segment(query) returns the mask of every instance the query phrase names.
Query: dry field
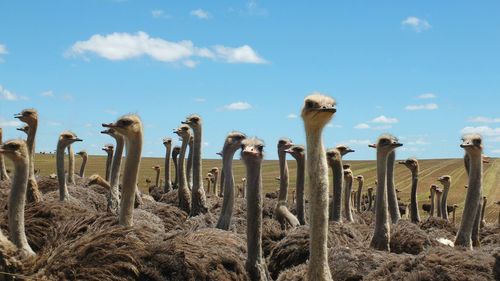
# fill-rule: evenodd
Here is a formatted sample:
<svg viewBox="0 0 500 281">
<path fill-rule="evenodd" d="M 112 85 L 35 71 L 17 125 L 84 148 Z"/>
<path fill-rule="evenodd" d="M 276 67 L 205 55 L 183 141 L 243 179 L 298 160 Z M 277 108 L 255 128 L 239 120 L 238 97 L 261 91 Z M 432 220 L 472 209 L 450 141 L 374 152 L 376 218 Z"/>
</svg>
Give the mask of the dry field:
<svg viewBox="0 0 500 281">
<path fill-rule="evenodd" d="M 440 176 L 448 174 L 452 177 L 452 184 L 448 200 L 448 204 L 458 204 L 459 208 L 458 216 L 460 217 L 466 190 L 463 186 L 468 183 L 462 159 L 436 159 L 434 160 L 420 160 L 419 192 L 418 199 L 420 204 L 428 202 L 430 184 L 438 184 L 436 179 Z M 493 203 L 500 200 L 500 159 L 490 159 L 490 163 L 484 165 L 483 193 L 488 199 L 486 212 L 487 221 L 494 222 L 498 216 L 499 207 Z M 345 160 L 344 163 L 351 163 L 354 175 L 363 175 L 365 179 L 365 189 L 370 186 L 374 186 L 376 175 L 375 161 L 353 161 Z M 279 184 L 275 178 L 279 176 L 278 161 L 274 160 L 266 160 L 263 165 L 263 180 L 264 192 L 277 191 Z M 409 194 L 411 186 L 411 175 L 408 169 L 402 165 L 396 164 L 395 177 L 396 186 L 401 192 L 398 196 L 405 202 L 409 202 Z M 149 178 L 154 181 L 155 173 L 151 166 L 159 165 L 163 168 L 164 158 L 143 158 L 141 164 L 139 186 L 143 191 L 147 191 L 146 179 Z M 45 176 L 55 172 L 55 155 L 44 155 L 38 154 L 36 158 L 36 168 L 40 170 L 41 175 Z M 86 175 L 97 173 L 103 175 L 105 170 L 105 156 L 89 156 Z M 234 160 L 234 173 L 236 185 L 245 174 L 245 167 L 241 161 Z M 221 167 L 221 160 L 205 159 L 203 163 L 204 176 L 213 167 Z M 290 195 L 295 186 L 295 180 L 296 168 L 295 161 L 288 161 L 290 176 Z M 80 170 L 81 158 L 76 155 L 76 173 Z M 6 161 L 9 168 L 11 161 Z M 353 189 L 358 185 L 355 181 Z M 163 178 L 163 169 L 161 176 Z"/>
</svg>

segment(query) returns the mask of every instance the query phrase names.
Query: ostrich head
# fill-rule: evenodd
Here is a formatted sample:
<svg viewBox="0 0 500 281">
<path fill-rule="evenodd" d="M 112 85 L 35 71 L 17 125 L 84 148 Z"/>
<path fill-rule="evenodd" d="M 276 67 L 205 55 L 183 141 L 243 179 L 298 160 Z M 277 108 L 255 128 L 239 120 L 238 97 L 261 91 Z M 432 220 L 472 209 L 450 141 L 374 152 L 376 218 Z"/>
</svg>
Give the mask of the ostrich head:
<svg viewBox="0 0 500 281">
<path fill-rule="evenodd" d="M 124 137 L 131 138 L 141 135 L 142 137 L 142 122 L 138 116 L 132 114 L 130 115 L 126 115 L 120 118 L 114 123 L 102 124 L 103 127 L 114 129 L 117 133 L 123 135 Z"/>
<path fill-rule="evenodd" d="M 305 127 L 314 130 L 322 129 L 331 119 L 336 111 L 336 102 L 333 98 L 323 95 L 319 93 L 315 93 L 310 95 L 305 98 L 303 107 L 301 115 L 304 121 Z"/>
<path fill-rule="evenodd" d="M 417 172 L 419 167 L 418 161 L 414 158 L 410 158 L 403 161 L 399 161 L 398 163 L 404 165 L 412 172 Z"/>
<path fill-rule="evenodd" d="M 278 148 L 278 152 L 284 152 L 291 147 L 292 147 L 293 144 L 291 140 L 287 138 L 282 138 L 278 141 L 277 148 Z"/>
<path fill-rule="evenodd" d="M 63 146 L 67 146 L 73 144 L 71 143 L 78 142 L 83 141 L 83 140 L 77 137 L 75 133 L 68 131 L 64 131 L 66 132 L 61 133 L 59 137 L 59 141 Z"/>
<path fill-rule="evenodd" d="M 26 109 L 24 110 L 20 113 L 14 115 L 14 117 L 19 119 L 19 120 L 28 124 L 29 125 L 38 120 L 38 113 L 36 109 L 30 108 L 32 109 Z"/>
<path fill-rule="evenodd" d="M 326 155 L 327 161 L 329 166 L 332 167 L 334 162 L 337 161 L 341 160 L 341 154 L 339 150 L 335 148 L 332 148 L 327 150 Z"/>
<path fill-rule="evenodd" d="M 28 150 L 26 142 L 23 140 L 10 140 L 0 145 L 0 154 L 4 154 L 7 158 L 11 159 L 13 162 L 24 161 L 29 158 L 28 157 Z"/>
<path fill-rule="evenodd" d="M 339 151 L 341 154 L 341 156 L 343 156 L 349 153 L 354 152 L 356 151 L 352 149 L 345 145 L 339 145 L 335 147 L 339 150 Z"/>
<path fill-rule="evenodd" d="M 299 159 L 305 159 L 305 147 L 302 145 L 292 145 L 290 148 L 285 150 L 285 152 L 290 154 L 293 157 L 298 160 Z"/>
</svg>

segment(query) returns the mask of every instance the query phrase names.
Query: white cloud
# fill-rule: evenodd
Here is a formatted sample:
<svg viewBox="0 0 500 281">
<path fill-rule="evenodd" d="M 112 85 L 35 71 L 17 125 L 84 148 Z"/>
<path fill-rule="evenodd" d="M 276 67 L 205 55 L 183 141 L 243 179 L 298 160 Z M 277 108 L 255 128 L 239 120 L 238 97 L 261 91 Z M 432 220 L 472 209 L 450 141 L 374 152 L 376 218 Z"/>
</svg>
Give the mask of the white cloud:
<svg viewBox="0 0 500 281">
<path fill-rule="evenodd" d="M 1 117 L 0 118 L 0 127 L 14 127 L 21 126 L 23 123 L 17 120 L 7 120 Z"/>
<path fill-rule="evenodd" d="M 268 14 L 268 10 L 259 6 L 256 0 L 251 0 L 247 2 L 246 3 L 246 11 L 245 9 L 246 14 L 253 16 L 267 16 Z"/>
<path fill-rule="evenodd" d="M 412 29 L 416 32 L 421 32 L 431 28 L 432 27 L 427 20 L 421 19 L 414 16 L 409 16 L 401 22 L 402 26 L 404 27 L 408 27 Z"/>
<path fill-rule="evenodd" d="M 90 123 L 87 123 L 83 126 L 87 128 L 89 128 L 94 126 Z"/>
<path fill-rule="evenodd" d="M 0 56 L 3 55 L 9 54 L 8 53 L 6 46 L 2 44 L 0 44 Z M 3 57 L 0 57 L 0 63 L 4 62 L 5 61 L 1 58 Z"/>
<path fill-rule="evenodd" d="M 55 96 L 52 90 L 47 90 L 49 91 L 42 92 L 40 95 L 43 97 L 53 97 Z"/>
<path fill-rule="evenodd" d="M 198 61 L 190 60 L 185 60 L 183 63 L 186 67 L 191 68 L 195 68 L 198 64 L 199 62 Z"/>
<path fill-rule="evenodd" d="M 170 18 L 170 16 L 166 14 L 165 13 L 163 10 L 159 9 L 156 9 L 151 11 L 151 16 L 154 18 Z"/>
<path fill-rule="evenodd" d="M 295 114 L 291 113 L 287 115 L 287 118 L 290 119 L 296 119 L 298 116 Z"/>
<path fill-rule="evenodd" d="M 415 139 L 415 140 L 407 142 L 404 144 L 411 145 L 428 145 L 431 143 L 429 142 L 423 137 L 419 137 Z"/>
<path fill-rule="evenodd" d="M 469 126 L 465 127 L 461 130 L 462 135 L 463 134 L 479 134 L 483 136 L 491 137 L 495 137 L 500 136 L 500 128 L 492 128 L 488 126 L 480 126 L 476 127 Z"/>
<path fill-rule="evenodd" d="M 438 97 L 435 94 L 431 93 L 425 93 L 418 96 L 419 99 L 433 99 Z"/>
<path fill-rule="evenodd" d="M 259 56 L 250 46 L 246 45 L 234 48 L 221 45 L 217 45 L 210 48 L 202 48 L 194 46 L 193 42 L 188 40 L 173 42 L 165 40 L 161 38 L 152 38 L 146 33 L 141 31 L 134 34 L 126 33 L 113 33 L 106 35 L 95 34 L 85 41 L 77 41 L 70 49 L 66 51 L 65 56 L 69 57 L 74 56 L 84 56 L 88 53 L 93 53 L 103 58 L 114 61 L 131 59 L 146 56 L 158 61 L 170 63 L 183 61 L 185 66 L 192 67 L 196 65 L 192 57 L 197 57 L 223 61 L 230 63 L 249 63 L 260 64 L 268 62 Z"/>
<path fill-rule="evenodd" d="M 435 110 L 439 108 L 437 104 L 433 103 L 428 103 L 430 104 L 413 105 L 409 105 L 405 107 L 405 110 L 411 111 L 420 110 Z"/>
<path fill-rule="evenodd" d="M 359 123 L 361 124 L 357 124 L 357 125 L 353 127 L 356 129 L 369 129 L 370 127 L 371 126 L 365 123 Z"/>
<path fill-rule="evenodd" d="M 209 19 L 213 16 L 210 13 L 202 9 L 195 9 L 197 10 L 192 10 L 190 13 L 190 15 L 196 17 L 200 19 Z"/>
<path fill-rule="evenodd" d="M 64 94 L 62 97 L 63 100 L 68 101 L 73 101 L 74 99 L 73 95 L 69 94 Z"/>
<path fill-rule="evenodd" d="M 493 118 L 478 116 L 479 117 L 475 117 L 468 120 L 468 122 L 481 123 L 500 123 L 500 118 Z"/>
<path fill-rule="evenodd" d="M 342 142 L 349 145 L 366 145 L 371 144 L 370 140 L 366 140 L 366 139 L 364 140 L 353 139 L 349 140 L 345 142 Z"/>
<path fill-rule="evenodd" d="M 396 118 L 389 118 L 383 115 L 380 116 L 375 118 L 371 120 L 372 123 L 376 123 L 391 124 L 398 123 L 398 119 Z"/>
<path fill-rule="evenodd" d="M 500 154 L 500 149 L 495 149 L 491 151 L 492 153 L 496 154 Z"/>
<path fill-rule="evenodd" d="M 7 89 L 0 85 L 0 100 L 14 101 L 21 100 L 28 100 L 28 98 L 23 96 L 19 96 Z"/>
<path fill-rule="evenodd" d="M 225 110 L 233 111 L 238 110 L 248 110 L 252 108 L 251 104 L 250 104 L 246 102 L 236 102 L 228 105 L 226 105 L 222 108 Z"/>
<path fill-rule="evenodd" d="M 194 101 L 200 103 L 202 103 L 206 101 L 206 99 L 204 98 L 195 98 Z"/>
</svg>

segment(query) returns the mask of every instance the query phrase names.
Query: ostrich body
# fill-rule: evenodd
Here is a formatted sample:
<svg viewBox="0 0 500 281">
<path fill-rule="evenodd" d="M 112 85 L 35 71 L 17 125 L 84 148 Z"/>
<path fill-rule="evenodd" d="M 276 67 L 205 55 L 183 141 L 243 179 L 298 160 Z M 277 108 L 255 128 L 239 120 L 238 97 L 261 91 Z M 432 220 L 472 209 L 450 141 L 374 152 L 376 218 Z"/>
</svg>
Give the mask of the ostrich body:
<svg viewBox="0 0 500 281">
<path fill-rule="evenodd" d="M 467 191 L 463 213 L 461 222 L 455 241 L 455 246 L 460 246 L 472 250 L 472 232 L 478 207 L 481 194 L 483 169 L 482 156 L 482 151 L 483 149 L 481 136 L 477 135 L 468 135 L 463 138 L 461 146 L 465 151 L 469 159 L 469 178 Z"/>
<path fill-rule="evenodd" d="M 179 185 L 179 170 L 178 165 L 179 161 L 178 157 L 180 153 L 181 149 L 181 147 L 179 146 L 174 146 L 172 150 L 172 159 L 174 166 L 174 170 L 175 176 L 174 178 L 173 189 L 177 189 Z"/>
<path fill-rule="evenodd" d="M 27 124 L 29 128 L 27 139 L 28 150 L 29 154 L 29 179 L 27 185 L 27 202 L 39 202 L 42 200 L 42 196 L 39 190 L 35 175 L 34 166 L 35 144 L 36 134 L 38 126 L 38 113 L 36 109 L 25 109 L 20 113 L 15 115 L 14 117 Z"/>
<path fill-rule="evenodd" d="M 349 169 L 344 169 L 343 174 L 344 172 L 344 183 L 345 181 L 344 188 L 345 186 L 344 193 L 344 215 L 347 221 L 352 222 L 354 221 L 352 214 L 351 205 L 352 191 L 353 175 L 352 171 L 348 168 Z"/>
<path fill-rule="evenodd" d="M 342 217 L 341 212 L 343 180 L 343 168 L 341 154 L 337 148 L 332 148 L 334 149 L 330 149 L 326 152 L 328 165 L 331 167 L 333 175 L 333 195 L 332 202 L 330 206 L 330 220 L 337 222 L 342 222 Z"/>
<path fill-rule="evenodd" d="M 193 174 L 192 181 L 192 207 L 190 216 L 195 216 L 207 212 L 208 210 L 206 202 L 206 196 L 203 184 L 202 173 L 202 147 L 203 143 L 202 138 L 202 120 L 200 116 L 196 115 L 189 115 L 184 123 L 188 125 L 192 129 L 193 133 L 193 144 L 192 148 L 193 152 L 192 159 L 192 170 Z M 188 164 L 189 167 L 189 161 Z"/>
<path fill-rule="evenodd" d="M 447 206 L 447 198 L 451 183 L 451 177 L 448 175 L 444 175 L 446 176 L 439 177 L 438 180 L 443 186 L 443 192 L 439 208 L 441 209 L 441 212 L 442 218 L 448 221 L 449 220 Z"/>
<path fill-rule="evenodd" d="M 74 133 L 67 131 L 60 134 L 58 141 L 56 153 L 56 157 L 57 175 L 59 186 L 59 197 L 60 201 L 66 201 L 70 198 L 67 186 L 65 173 L 64 170 L 64 150 L 73 143 L 79 141 L 83 141 L 78 138 Z"/>
<path fill-rule="evenodd" d="M 356 201 L 356 208 L 358 213 L 361 213 L 361 197 L 364 180 L 364 178 L 362 175 L 358 175 L 356 178 L 356 179 L 358 183 L 358 189 L 356 195 L 357 196 Z"/>
<path fill-rule="evenodd" d="M 122 156 L 124 148 L 124 137 L 120 134 L 113 128 L 109 128 L 100 132 L 104 134 L 107 134 L 115 139 L 116 144 L 112 162 L 112 164 L 109 183 L 111 184 L 110 193 L 108 200 L 107 210 L 113 213 L 117 213 L 119 209 L 120 205 L 120 196 L 119 185 L 121 164 L 122 160 Z"/>
<path fill-rule="evenodd" d="M 386 184 L 387 182 L 387 166 L 389 155 L 395 148 L 402 146 L 393 136 L 387 135 L 382 135 L 378 140 L 376 145 L 377 155 L 377 184 L 376 197 L 375 220 L 375 227 L 373 236 L 371 241 L 370 246 L 378 250 L 387 251 L 389 250 L 390 235 L 390 227 L 388 215 L 387 188 Z"/>
<path fill-rule="evenodd" d="M 307 158 L 306 162 L 309 180 L 310 204 L 310 242 L 309 265 L 307 269 L 307 281 L 319 281 L 332 280 L 331 274 L 328 264 L 327 239 L 328 233 L 328 190 L 329 186 L 328 175 L 328 167 L 326 159 L 326 155 L 322 139 L 322 132 L 324 127 L 332 118 L 336 111 L 334 99 L 320 94 L 314 94 L 305 98 L 301 115 L 303 120 L 306 134 L 307 152 Z"/>
<path fill-rule="evenodd" d="M 192 190 L 193 178 L 193 148 L 194 138 L 192 134 L 188 142 L 188 153 L 186 163 L 186 177 L 188 185 L 189 190 Z"/>
<path fill-rule="evenodd" d="M 160 185 L 160 179 L 161 167 L 158 165 L 154 166 L 151 168 L 156 172 L 155 185 L 157 187 L 161 186 Z"/>
<path fill-rule="evenodd" d="M 413 158 L 411 158 L 404 161 L 400 161 L 399 163 L 404 165 L 411 171 L 412 179 L 411 189 L 410 202 L 410 219 L 412 223 L 419 223 L 420 221 L 420 217 L 418 209 L 417 192 L 418 185 L 418 181 L 419 165 L 417 160 Z"/>
<path fill-rule="evenodd" d="M 191 136 L 190 130 L 189 126 L 185 125 L 181 125 L 174 132 L 182 139 L 182 143 L 178 163 L 178 177 L 179 183 L 178 190 L 179 208 L 189 214 L 191 209 L 191 196 L 190 191 L 188 187 L 187 181 L 185 164 L 186 160 L 186 152 L 189 140 Z"/>
<path fill-rule="evenodd" d="M 165 181 L 164 192 L 166 193 L 170 192 L 172 189 L 172 183 L 170 178 L 171 176 L 170 165 L 171 167 L 171 157 L 172 143 L 172 139 L 170 138 L 165 138 L 164 140 L 163 138 L 163 143 L 166 149 L 164 169 L 165 170 L 164 175 L 164 183 Z"/>
<path fill-rule="evenodd" d="M 394 178 L 394 173 L 395 159 L 396 155 L 394 150 L 388 155 L 387 166 L 387 191 L 388 205 L 392 223 L 395 224 L 401 219 L 401 216 L 399 208 L 397 195 L 395 187 Z"/>
<path fill-rule="evenodd" d="M 14 245 L 17 246 L 19 251 L 23 257 L 34 256 L 35 254 L 28 243 L 25 232 L 24 223 L 24 212 L 29 172 L 29 161 L 30 155 L 27 144 L 21 140 L 10 140 L 0 146 L 0 154 L 4 154 L 13 162 L 15 170 L 14 173 L 11 190 L 9 195 L 8 216 L 9 234 Z"/>
<path fill-rule="evenodd" d="M 76 154 L 82 157 L 82 161 L 79 173 L 79 175 L 82 179 L 83 178 L 85 174 L 85 171 L 88 159 L 88 155 L 86 151 L 81 151 Z"/>
<path fill-rule="evenodd" d="M 245 266 L 251 280 L 261 280 L 259 281 L 271 280 L 265 261 L 262 256 L 262 179 L 261 166 L 263 158 L 263 142 L 257 139 L 245 139 L 242 143 L 241 157 L 246 167 L 247 177 L 247 221 L 247 241 L 248 257 Z"/>
<path fill-rule="evenodd" d="M 300 225 L 300 223 L 296 217 L 288 210 L 287 205 L 288 188 L 289 184 L 289 179 L 288 166 L 286 160 L 286 150 L 290 148 L 294 144 L 288 139 L 284 138 L 280 139 L 277 146 L 280 170 L 280 187 L 278 197 L 278 201 L 277 205 L 275 209 L 275 217 L 280 224 L 282 229 L 285 229 L 287 224 L 293 227 Z"/>
<path fill-rule="evenodd" d="M 298 145 L 294 145 L 285 151 L 291 154 L 296 161 L 297 165 L 296 186 L 296 202 L 295 200 L 296 206 L 297 218 L 300 224 L 305 225 L 306 224 L 305 209 L 305 198 L 304 194 L 305 178 L 305 150 L 304 146 Z"/>
<path fill-rule="evenodd" d="M 101 149 L 107 153 L 106 166 L 105 175 L 105 179 L 106 181 L 110 181 L 111 169 L 111 165 L 113 160 L 114 150 L 114 146 L 110 144 L 107 144 Z"/>
<path fill-rule="evenodd" d="M 3 154 L 0 154 L 0 180 L 9 180 L 10 178 L 7 173 L 5 163 Z M 0 128 L 0 145 L 2 145 L 2 138 L 3 132 L 2 128 Z"/>
<path fill-rule="evenodd" d="M 225 182 L 226 189 L 224 193 L 223 202 L 219 219 L 216 227 L 224 230 L 228 230 L 230 225 L 233 211 L 234 200 L 234 181 L 232 164 L 233 162 L 233 157 L 237 150 L 241 147 L 241 143 L 246 137 L 245 135 L 239 132 L 230 132 L 226 138 L 223 148 L 222 152 L 224 176 L 225 177 L 221 179 Z"/>
</svg>

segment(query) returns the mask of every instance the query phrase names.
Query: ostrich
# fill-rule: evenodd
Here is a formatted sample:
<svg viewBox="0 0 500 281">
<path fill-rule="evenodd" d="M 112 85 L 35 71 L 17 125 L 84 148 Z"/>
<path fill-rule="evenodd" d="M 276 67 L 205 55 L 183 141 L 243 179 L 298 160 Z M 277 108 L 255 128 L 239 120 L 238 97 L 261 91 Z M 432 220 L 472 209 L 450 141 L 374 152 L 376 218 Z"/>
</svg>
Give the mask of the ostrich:
<svg viewBox="0 0 500 281">
<path fill-rule="evenodd" d="M 397 195 L 395 188 L 394 177 L 394 172 L 395 160 L 396 154 L 394 150 L 389 154 L 387 161 L 387 193 L 388 205 L 392 223 L 395 224 L 402 218 L 400 213 Z"/>
<path fill-rule="evenodd" d="M 484 218 L 485 214 L 487 201 L 487 197 L 485 196 L 483 196 L 482 201 L 481 217 L 480 224 L 480 228 L 483 228 L 486 224 L 486 222 Z"/>
<path fill-rule="evenodd" d="M 417 159 L 411 158 L 408 159 L 404 161 L 399 161 L 399 164 L 402 164 L 406 166 L 410 171 L 412 176 L 412 180 L 410 200 L 410 219 L 412 223 L 419 223 L 420 221 L 420 217 L 418 209 L 417 193 L 418 181 L 419 165 Z"/>
<path fill-rule="evenodd" d="M 164 138 L 163 141 L 163 145 L 164 145 L 166 149 L 164 169 L 165 170 L 164 177 L 165 177 L 164 182 L 165 182 L 164 191 L 166 193 L 170 192 L 172 189 L 172 183 L 170 178 L 171 174 L 170 170 L 171 162 L 172 138 Z"/>
<path fill-rule="evenodd" d="M 27 141 L 29 157 L 29 179 L 27 185 L 27 202 L 40 202 L 42 199 L 42 195 L 38 189 L 38 185 L 35 177 L 34 168 L 35 142 L 38 125 L 38 111 L 35 109 L 25 109 L 20 113 L 13 116 L 29 126 Z"/>
<path fill-rule="evenodd" d="M 262 256 L 262 175 L 261 168 L 263 157 L 263 142 L 257 139 L 247 139 L 242 142 L 241 157 L 246 167 L 246 178 L 248 179 L 247 190 L 247 241 L 248 257 L 246 263 L 246 269 L 251 280 L 271 280 L 265 261 Z"/>
<path fill-rule="evenodd" d="M 218 196 L 217 189 L 219 174 L 219 169 L 217 167 L 213 167 L 210 171 L 213 176 L 212 178 L 213 182 L 213 192 L 215 196 Z M 221 176 L 221 181 L 225 180 L 222 177 Z"/>
<path fill-rule="evenodd" d="M 459 207 L 457 206 L 459 205 L 455 204 L 451 207 L 453 207 L 452 210 L 452 222 L 453 226 L 455 226 L 456 216 L 456 209 Z"/>
<path fill-rule="evenodd" d="M 436 188 L 435 191 L 436 195 L 437 209 L 437 216 L 438 218 L 442 218 L 441 201 L 443 190 L 439 188 Z"/>
<path fill-rule="evenodd" d="M 68 155 L 68 164 L 67 179 L 68 183 L 73 185 L 76 183 L 75 180 L 75 156 L 72 144 L 67 147 Z"/>
<path fill-rule="evenodd" d="M 114 123 L 102 124 L 103 127 L 114 129 L 116 132 L 124 137 L 126 145 L 126 157 L 124 171 L 122 181 L 122 195 L 120 205 L 119 225 L 130 227 L 132 226 L 134 204 L 137 185 L 138 170 L 140 165 L 143 139 L 143 128 L 142 123 L 139 117 L 135 115 L 125 115 L 119 119 Z"/>
<path fill-rule="evenodd" d="M 300 145 L 294 145 L 285 151 L 291 154 L 296 161 L 297 165 L 296 186 L 296 206 L 297 218 L 302 226 L 306 224 L 305 211 L 304 184 L 305 178 L 305 150 L 304 146 Z"/>
<path fill-rule="evenodd" d="M 368 201 L 368 206 L 367 211 L 371 211 L 373 206 L 373 187 L 369 187 L 368 189 L 367 187 Z"/>
<path fill-rule="evenodd" d="M 7 173 L 5 164 L 3 154 L 0 154 L 0 180 L 9 180 L 10 178 L 8 174 Z M 2 145 L 2 138 L 3 132 L 2 128 L 0 128 L 0 145 Z"/>
<path fill-rule="evenodd" d="M 344 174 L 344 183 L 345 181 L 344 188 L 344 215 L 347 221 L 349 222 L 353 222 L 354 220 L 352 215 L 351 204 L 353 176 L 353 174 L 350 168 L 345 168 L 343 172 Z"/>
<path fill-rule="evenodd" d="M 29 172 L 29 164 L 30 154 L 26 142 L 19 140 L 12 140 L 6 142 L 0 146 L 0 154 L 3 154 L 13 162 L 14 166 L 14 173 L 11 190 L 9 195 L 8 216 L 9 234 L 13 243 L 18 249 L 22 257 L 36 256 L 28 243 L 25 232 L 24 223 L 24 212 Z"/>
<path fill-rule="evenodd" d="M 189 190 L 192 190 L 193 178 L 193 149 L 194 139 L 193 135 L 191 135 L 188 142 L 188 154 L 186 164 L 186 177 L 188 185 Z"/>
<path fill-rule="evenodd" d="M 429 217 L 433 217 L 435 213 L 435 202 L 436 192 L 437 186 L 433 184 L 432 184 L 430 188 L 430 206 Z"/>
<path fill-rule="evenodd" d="M 455 241 L 455 246 L 463 247 L 472 250 L 472 232 L 481 194 L 483 169 L 482 156 L 483 145 L 481 136 L 473 134 L 471 135 L 467 135 L 463 137 L 463 142 L 460 146 L 464 149 L 469 159 L 469 178 L 467 191 L 463 213 L 461 222 Z"/>
<path fill-rule="evenodd" d="M 322 139 L 322 132 L 324 127 L 332 118 L 336 111 L 334 99 L 320 94 L 313 94 L 305 98 L 303 108 L 301 114 L 304 124 L 306 134 L 307 152 L 307 158 L 306 162 L 309 180 L 310 202 L 310 244 L 309 265 L 307 269 L 307 276 L 306 280 L 312 281 L 313 280 L 317 281 L 332 280 L 331 274 L 328 264 L 327 241 L 328 231 L 328 190 L 329 186 L 328 175 L 328 168 L 325 151 Z"/>
<path fill-rule="evenodd" d="M 358 189 L 356 195 L 357 196 L 356 201 L 356 208 L 358 213 L 361 213 L 361 199 L 362 189 L 364 181 L 364 177 L 362 175 L 358 175 L 357 177 L 356 175 L 356 179 L 358 183 Z"/>
<path fill-rule="evenodd" d="M 232 132 L 227 135 L 225 140 L 222 152 L 223 161 L 223 165 L 224 177 L 220 180 L 225 182 L 225 189 L 221 211 L 216 227 L 223 230 L 228 230 L 230 225 L 233 211 L 234 200 L 234 181 L 232 164 L 233 162 L 233 157 L 236 152 L 241 146 L 242 141 L 246 139 L 246 137 L 243 133 L 237 132 Z"/>
<path fill-rule="evenodd" d="M 293 144 L 292 141 L 286 138 L 283 138 L 278 141 L 277 149 L 278 151 L 279 164 L 280 168 L 280 186 L 278 198 L 278 202 L 275 209 L 275 216 L 276 220 L 280 223 L 282 230 L 286 229 L 287 224 L 293 227 L 300 225 L 300 223 L 296 217 L 289 211 L 287 207 L 288 185 L 288 177 L 289 179 L 288 170 L 288 166 L 286 160 L 286 150 L 292 147 Z"/>
<path fill-rule="evenodd" d="M 15 129 L 22 132 L 24 132 L 27 136 L 29 133 L 29 126 L 28 125 L 18 128 Z"/>
<path fill-rule="evenodd" d="M 443 193 L 441 201 L 439 207 L 441 211 L 442 218 L 448 221 L 449 217 L 448 218 L 447 198 L 449 190 L 451 183 L 451 178 L 449 175 L 445 175 L 440 177 L 439 176 L 438 180 L 443 186 Z"/>
<path fill-rule="evenodd" d="M 113 213 L 117 213 L 120 205 L 120 197 L 119 184 L 121 164 L 123 151 L 125 142 L 124 137 L 120 134 L 113 128 L 109 128 L 100 132 L 103 134 L 107 134 L 116 140 L 116 145 L 113 157 L 109 183 L 111 186 L 107 204 L 107 210 Z M 105 123 L 101 125 L 105 128 Z M 136 193 L 137 196 L 137 190 Z"/>
<path fill-rule="evenodd" d="M 191 209 L 191 195 L 188 186 L 187 182 L 185 165 L 186 151 L 191 134 L 189 126 L 185 125 L 180 125 L 174 132 L 182 139 L 182 143 L 181 150 L 179 155 L 178 168 L 178 179 L 179 181 L 178 190 L 179 208 L 189 214 Z"/>
<path fill-rule="evenodd" d="M 65 174 L 64 169 L 64 150 L 73 143 L 76 142 L 83 141 L 80 139 L 72 132 L 66 131 L 61 133 L 59 137 L 57 146 L 56 157 L 57 175 L 59 186 L 59 197 L 60 201 L 66 201 L 70 199 L 70 197 L 67 186 Z"/>
<path fill-rule="evenodd" d="M 161 169 L 162 168 L 158 165 L 153 166 L 152 168 L 156 173 L 155 186 L 157 187 L 161 186 L 159 184 Z"/>
<path fill-rule="evenodd" d="M 84 176 L 86 167 L 88 159 L 88 155 L 86 151 L 82 150 L 83 151 L 80 151 L 76 154 L 82 157 L 82 161 L 79 173 L 79 175 L 82 179 Z"/>
<path fill-rule="evenodd" d="M 342 222 L 341 209 L 342 194 L 343 180 L 343 169 L 341 153 L 337 148 L 333 148 L 326 151 L 327 163 L 331 167 L 333 174 L 333 196 L 332 201 L 330 205 L 330 220 L 337 222 Z"/>
<path fill-rule="evenodd" d="M 246 198 L 246 190 L 247 180 L 245 177 L 241 179 L 242 193 L 242 198 Z"/>
<path fill-rule="evenodd" d="M 192 151 L 193 149 L 192 162 L 193 179 L 192 186 L 192 203 L 191 216 L 195 216 L 202 213 L 206 213 L 208 209 L 206 203 L 206 196 L 205 191 L 203 186 L 202 173 L 202 120 L 200 116 L 196 115 L 189 115 L 183 123 L 188 125 L 192 129 L 193 133 L 193 142 Z M 189 167 L 189 161 L 188 164 Z"/>
<path fill-rule="evenodd" d="M 378 140 L 376 145 L 377 155 L 377 183 L 376 198 L 375 227 L 373 236 L 370 245 L 373 248 L 384 251 L 389 251 L 390 233 L 390 226 L 388 217 L 387 186 L 387 171 L 389 156 L 397 147 L 401 147 L 402 145 L 396 138 L 390 135 L 382 135 Z"/>
<path fill-rule="evenodd" d="M 105 178 L 106 181 L 110 181 L 111 170 L 111 166 L 113 158 L 114 152 L 114 146 L 111 144 L 107 144 L 101 149 L 107 153 L 106 165 Z"/>
<path fill-rule="evenodd" d="M 207 182 L 207 194 L 210 194 L 211 190 L 211 183 L 213 175 L 211 173 L 207 173 L 207 176 L 204 178 Z"/>
<path fill-rule="evenodd" d="M 179 181 L 178 174 L 179 176 L 178 165 L 178 161 L 179 163 L 178 157 L 180 153 L 181 149 L 181 147 L 179 146 L 174 146 L 172 150 L 172 159 L 174 166 L 174 170 L 175 176 L 174 178 L 173 189 L 177 189 L 179 185 Z"/>
<path fill-rule="evenodd" d="M 500 210 L 498 213 L 497 225 L 500 226 Z M 496 201 L 495 204 L 499 206 L 500 206 L 500 201 Z"/>
</svg>

